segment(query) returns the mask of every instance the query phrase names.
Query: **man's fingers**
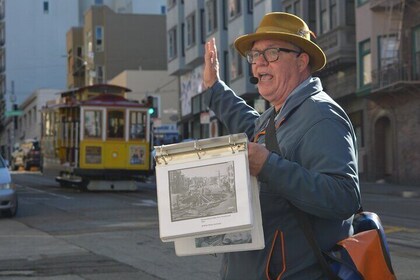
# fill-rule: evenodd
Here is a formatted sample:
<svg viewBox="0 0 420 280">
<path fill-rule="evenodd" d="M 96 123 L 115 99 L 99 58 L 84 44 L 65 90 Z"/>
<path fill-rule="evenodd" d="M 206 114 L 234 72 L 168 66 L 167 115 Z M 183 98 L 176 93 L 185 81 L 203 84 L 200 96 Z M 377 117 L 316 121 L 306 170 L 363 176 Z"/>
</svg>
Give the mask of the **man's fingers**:
<svg viewBox="0 0 420 280">
<path fill-rule="evenodd" d="M 213 37 L 211 40 L 211 46 L 213 54 L 213 57 L 216 62 L 217 59 L 217 47 L 215 42 L 215 38 Z"/>
</svg>

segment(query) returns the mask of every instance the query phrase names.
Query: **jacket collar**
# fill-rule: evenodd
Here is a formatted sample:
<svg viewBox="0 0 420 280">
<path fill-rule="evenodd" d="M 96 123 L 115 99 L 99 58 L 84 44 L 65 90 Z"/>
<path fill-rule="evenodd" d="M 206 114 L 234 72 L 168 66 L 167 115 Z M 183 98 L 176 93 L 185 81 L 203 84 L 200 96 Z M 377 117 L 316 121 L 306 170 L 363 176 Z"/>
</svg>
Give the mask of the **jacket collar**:
<svg viewBox="0 0 420 280">
<path fill-rule="evenodd" d="M 276 124 L 279 120 L 286 119 L 307 99 L 323 90 L 321 82 L 319 78 L 310 76 L 310 77 L 297 86 L 289 95 L 280 111 L 280 112 L 276 118 Z M 261 126 L 265 124 L 273 112 L 274 108 L 273 105 L 263 113 L 259 119 L 257 125 L 257 129 L 260 130 Z"/>
</svg>

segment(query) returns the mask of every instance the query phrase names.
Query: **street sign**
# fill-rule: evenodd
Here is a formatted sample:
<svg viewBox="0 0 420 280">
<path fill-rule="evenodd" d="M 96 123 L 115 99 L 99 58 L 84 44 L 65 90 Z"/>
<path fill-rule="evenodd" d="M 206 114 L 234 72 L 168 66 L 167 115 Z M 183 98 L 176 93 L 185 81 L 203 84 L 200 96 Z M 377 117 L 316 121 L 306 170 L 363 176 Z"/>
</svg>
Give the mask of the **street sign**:
<svg viewBox="0 0 420 280">
<path fill-rule="evenodd" d="M 13 111 L 6 111 L 5 113 L 6 117 L 15 116 L 19 116 L 23 115 L 23 111 L 19 110 L 15 110 Z"/>
</svg>

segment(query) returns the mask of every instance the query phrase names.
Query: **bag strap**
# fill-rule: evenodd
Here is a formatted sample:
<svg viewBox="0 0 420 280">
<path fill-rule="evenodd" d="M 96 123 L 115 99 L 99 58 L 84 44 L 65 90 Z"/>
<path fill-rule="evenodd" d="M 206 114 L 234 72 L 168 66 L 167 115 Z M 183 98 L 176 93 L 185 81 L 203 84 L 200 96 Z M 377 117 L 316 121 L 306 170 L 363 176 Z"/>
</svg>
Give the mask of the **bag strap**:
<svg viewBox="0 0 420 280">
<path fill-rule="evenodd" d="M 306 238 L 312 249 L 325 275 L 331 280 L 341 280 L 338 276 L 334 274 L 329 265 L 324 257 L 322 252 L 316 240 L 315 241 L 313 230 L 310 223 L 308 216 L 302 211 L 295 206 L 289 201 L 288 201 L 291 209 L 299 223 L 300 226 L 304 233 Z M 280 154 L 280 151 L 277 140 L 275 124 L 274 121 L 276 114 L 274 109 L 270 117 L 268 124 L 266 128 L 265 138 L 265 142 L 266 148 L 270 151 Z"/>
</svg>

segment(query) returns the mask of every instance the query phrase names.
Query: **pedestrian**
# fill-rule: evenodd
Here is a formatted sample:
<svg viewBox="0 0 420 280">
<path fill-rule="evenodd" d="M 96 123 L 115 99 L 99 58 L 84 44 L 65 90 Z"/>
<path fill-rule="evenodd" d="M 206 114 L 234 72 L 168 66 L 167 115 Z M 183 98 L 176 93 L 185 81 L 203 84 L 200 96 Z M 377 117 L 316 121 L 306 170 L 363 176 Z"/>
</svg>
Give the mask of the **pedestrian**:
<svg viewBox="0 0 420 280">
<path fill-rule="evenodd" d="M 344 110 L 323 90 L 321 80 L 311 75 L 326 65 L 325 53 L 311 40 L 311 32 L 303 20 L 291 14 L 273 11 L 264 16 L 256 32 L 238 37 L 235 42 L 235 49 L 251 63 L 253 77 L 249 80 L 257 86 L 260 95 L 272 105 L 261 116 L 220 79 L 216 43 L 214 38 L 206 43 L 203 82 L 207 89 L 204 96 L 205 102 L 231 133 L 245 132 L 251 140 L 248 145 L 248 155 L 250 174 L 257 177 L 260 185 L 260 197 L 265 243 L 264 250 L 227 253 L 223 255 L 221 279 L 294 279 L 310 280 L 326 278 L 293 212 L 292 205 L 309 216 L 316 239 L 322 250 L 328 250 L 337 242 L 351 235 L 353 214 L 360 208 L 360 201 L 356 140 L 352 125 Z M 274 134 L 275 149 L 268 150 L 265 145 Z M 269 127 L 273 128 L 272 136 L 267 137 Z"/>
</svg>

